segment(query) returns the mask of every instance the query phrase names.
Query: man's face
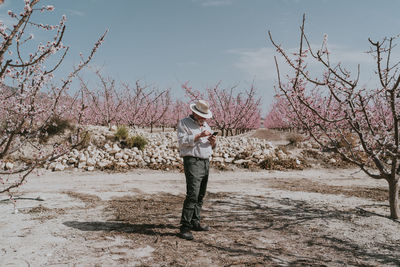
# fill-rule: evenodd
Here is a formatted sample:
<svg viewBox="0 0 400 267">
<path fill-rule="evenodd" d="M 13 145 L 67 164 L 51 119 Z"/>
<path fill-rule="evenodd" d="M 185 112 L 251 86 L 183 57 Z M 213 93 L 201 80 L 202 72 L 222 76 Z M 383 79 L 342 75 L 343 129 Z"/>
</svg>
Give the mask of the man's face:
<svg viewBox="0 0 400 267">
<path fill-rule="evenodd" d="M 193 113 L 193 115 L 197 121 L 198 121 L 201 126 L 207 119 L 200 116 L 195 113 Z"/>
</svg>

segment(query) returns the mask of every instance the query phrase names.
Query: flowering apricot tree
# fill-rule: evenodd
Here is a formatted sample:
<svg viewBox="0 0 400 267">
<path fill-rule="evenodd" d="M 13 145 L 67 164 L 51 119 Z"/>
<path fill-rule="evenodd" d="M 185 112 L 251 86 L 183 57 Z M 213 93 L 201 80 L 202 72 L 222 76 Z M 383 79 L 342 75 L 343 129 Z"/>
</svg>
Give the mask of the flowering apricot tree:
<svg viewBox="0 0 400 267">
<path fill-rule="evenodd" d="M 9 192 L 23 183 L 28 175 L 36 168 L 64 153 L 77 144 L 77 139 L 72 134 L 62 140 L 58 139 L 53 142 L 43 144 L 39 139 L 49 127 L 54 123 L 54 119 L 66 112 L 69 108 L 62 100 L 69 88 L 72 81 L 77 75 L 91 60 L 104 39 L 105 32 L 95 44 L 87 58 L 81 57 L 81 61 L 68 76 L 57 83 L 54 80 L 54 72 L 60 65 L 67 54 L 68 48 L 62 42 L 66 26 L 66 19 L 64 15 L 58 25 L 49 25 L 31 21 L 33 13 L 43 13 L 54 10 L 54 6 L 46 6 L 38 7 L 39 0 L 24 0 L 25 5 L 23 11 L 19 14 L 8 10 L 8 15 L 16 22 L 9 27 L 0 21 L 0 162 L 2 169 L 0 173 L 0 193 Z M 39 42 L 35 51 L 27 48 L 27 42 L 33 44 L 33 36 L 29 31 L 33 28 L 54 33 L 52 40 Z M 13 154 L 26 147 L 30 147 L 31 151 L 29 160 L 13 165 Z M 50 63 L 58 59 L 54 64 Z"/>
<path fill-rule="evenodd" d="M 276 96 L 273 103 L 264 120 L 264 127 L 270 129 L 280 129 L 278 130 L 290 129 L 294 127 L 293 121 L 296 121 L 296 117 L 293 118 L 289 103 L 286 98 L 282 97 Z"/>
<path fill-rule="evenodd" d="M 242 92 L 235 95 L 236 86 L 226 89 L 219 88 L 220 82 L 215 87 L 206 89 L 209 103 L 213 110 L 213 122 L 218 129 L 221 130 L 223 135 L 233 134 L 234 129 L 236 134 L 237 134 L 246 130 L 258 128 L 259 126 L 261 116 L 260 113 L 260 98 L 256 99 L 255 95 L 256 91 L 255 87 L 252 85 L 248 91 Z"/>
<path fill-rule="evenodd" d="M 381 41 L 376 41 L 369 40 L 371 47 L 369 53 L 375 58 L 377 79 L 379 83 L 379 88 L 366 88 L 359 85 L 359 76 L 360 70 L 354 75 L 341 64 L 332 64 L 326 38 L 324 38 L 321 48 L 316 51 L 312 48 L 304 30 L 305 16 L 301 27 L 299 50 L 292 56 L 273 40 L 271 33 L 269 33 L 270 40 L 280 54 L 294 71 L 294 75 L 289 77 L 287 82 L 282 82 L 277 62 L 275 58 L 278 76 L 278 88 L 289 104 L 290 108 L 300 124 L 320 146 L 334 151 L 350 162 L 356 165 L 369 176 L 376 179 L 384 179 L 388 182 L 389 188 L 390 218 L 396 219 L 400 218 L 399 201 L 398 203 L 399 192 L 400 148 L 399 144 L 400 76 L 399 61 L 394 61 L 393 54 L 396 37 L 385 38 Z M 305 60 L 308 57 L 313 60 L 324 70 L 323 74 L 313 77 Z"/>
<path fill-rule="evenodd" d="M 168 108 L 168 104 L 170 100 L 169 89 L 163 90 L 159 90 L 156 88 L 141 84 L 138 80 L 137 80 L 134 88 L 127 83 L 123 84 L 125 90 L 124 93 L 124 103 L 123 108 L 124 112 L 123 119 L 124 123 L 131 126 L 142 126 L 140 127 L 148 126 L 152 127 L 159 122 L 164 119 L 167 111 L 165 108 Z"/>
<path fill-rule="evenodd" d="M 150 131 L 152 134 L 154 126 L 159 126 L 164 127 L 166 123 L 167 115 L 170 108 L 171 101 L 170 96 L 170 90 L 166 90 L 160 93 L 157 91 L 149 97 L 148 97 L 146 101 L 147 103 L 148 111 L 145 117 L 145 126 L 150 127 Z"/>
<path fill-rule="evenodd" d="M 153 126 L 159 126 L 164 127 L 169 124 L 168 113 L 171 108 L 170 89 L 160 90 L 156 88 L 141 84 L 140 81 L 136 81 L 135 86 L 125 83 L 118 85 L 114 78 L 109 77 L 105 78 L 97 69 L 96 74 L 100 81 L 100 86 L 96 88 L 90 88 L 85 80 L 81 77 L 79 77 L 81 85 L 79 93 L 69 100 L 74 103 L 74 115 L 70 118 L 79 124 L 88 125 L 101 125 L 110 127 L 113 125 L 127 125 L 131 127 L 150 127 L 152 132 Z"/>
<path fill-rule="evenodd" d="M 213 113 L 213 117 L 210 121 L 210 126 L 215 127 L 221 131 L 222 135 L 230 135 L 242 133 L 247 130 L 259 128 L 261 116 L 261 111 L 260 107 L 261 99 L 256 97 L 256 88 L 252 85 L 249 90 L 245 90 L 244 92 L 234 93 L 238 86 L 234 86 L 228 89 L 222 89 L 219 82 L 213 87 L 206 88 L 205 94 L 189 87 L 187 83 L 183 84 L 182 87 L 185 91 L 187 97 L 193 101 L 201 98 L 207 100 L 209 103 Z"/>
<path fill-rule="evenodd" d="M 136 126 L 140 126 L 144 125 L 146 114 L 149 110 L 148 102 L 147 99 L 152 95 L 153 91 L 147 86 L 141 85 L 140 81 L 136 81 L 135 87 L 133 87 L 127 83 L 123 83 L 125 100 L 123 106 L 123 110 L 125 110 L 124 123 L 132 127 Z"/>
<path fill-rule="evenodd" d="M 90 89 L 85 81 L 80 77 L 79 77 L 81 84 L 81 93 L 80 98 L 81 102 L 86 102 L 87 107 L 85 110 L 85 114 L 87 119 L 86 123 L 111 127 L 111 125 L 119 124 L 122 120 L 121 115 L 123 108 L 123 104 L 125 100 L 121 95 L 117 88 L 115 79 L 109 77 L 105 77 L 98 69 L 94 72 L 100 82 L 95 89 Z"/>
<path fill-rule="evenodd" d="M 189 105 L 181 100 L 177 100 L 173 101 L 172 106 L 168 111 L 167 116 L 167 125 L 176 129 L 178 122 L 190 113 Z"/>
</svg>

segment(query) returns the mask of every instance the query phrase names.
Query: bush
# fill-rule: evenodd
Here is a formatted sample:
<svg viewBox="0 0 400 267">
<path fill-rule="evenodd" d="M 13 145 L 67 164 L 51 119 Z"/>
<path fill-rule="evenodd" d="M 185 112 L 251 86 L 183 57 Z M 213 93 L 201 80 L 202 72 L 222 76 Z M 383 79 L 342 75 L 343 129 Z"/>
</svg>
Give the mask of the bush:
<svg viewBox="0 0 400 267">
<path fill-rule="evenodd" d="M 352 133 L 344 133 L 332 140 L 328 143 L 329 148 L 324 148 L 323 152 L 337 152 L 337 149 L 342 148 L 344 148 L 348 150 L 351 150 L 358 145 L 358 140 L 356 135 Z"/>
<path fill-rule="evenodd" d="M 286 139 L 289 143 L 291 145 L 296 146 L 305 139 L 303 137 L 301 134 L 292 133 L 290 134 L 286 137 Z"/>
<path fill-rule="evenodd" d="M 355 134 L 351 133 L 346 133 L 341 137 L 340 138 L 338 144 L 338 148 L 342 148 L 351 149 L 357 146 L 358 142 L 357 136 Z"/>
<path fill-rule="evenodd" d="M 72 127 L 69 121 L 69 120 L 56 116 L 54 117 L 52 117 L 44 128 L 43 131 L 45 134 L 46 132 L 48 136 L 53 136 L 57 134 L 62 134 L 67 129 L 71 129 Z"/>
<path fill-rule="evenodd" d="M 92 137 L 91 133 L 87 131 L 86 131 L 79 133 L 80 142 L 79 147 L 82 148 L 86 148 L 90 145 Z"/>
<path fill-rule="evenodd" d="M 143 150 L 148 143 L 148 141 L 145 137 L 138 135 L 134 136 L 132 136 L 127 139 L 127 145 L 129 148 L 136 147 L 141 150 Z"/>
<path fill-rule="evenodd" d="M 127 127 L 128 126 L 123 125 L 122 126 L 118 126 L 117 130 L 114 136 L 115 136 L 115 138 L 119 141 L 123 140 L 127 140 L 129 135 L 129 131 Z"/>
<path fill-rule="evenodd" d="M 69 129 L 73 129 L 73 127 L 68 119 L 65 119 L 58 116 L 53 116 L 55 117 L 50 118 L 48 122 L 45 124 L 41 130 L 40 137 L 39 137 L 41 142 L 47 142 L 50 137 L 61 134 L 64 134 L 65 130 Z"/>
<path fill-rule="evenodd" d="M 308 167 L 308 164 L 304 163 L 299 165 L 298 163 L 297 165 L 296 159 L 291 158 L 287 159 L 275 160 L 272 158 L 266 158 L 266 159 L 259 163 L 260 168 L 268 170 L 290 170 L 288 169 L 302 170 L 306 167 Z"/>
</svg>

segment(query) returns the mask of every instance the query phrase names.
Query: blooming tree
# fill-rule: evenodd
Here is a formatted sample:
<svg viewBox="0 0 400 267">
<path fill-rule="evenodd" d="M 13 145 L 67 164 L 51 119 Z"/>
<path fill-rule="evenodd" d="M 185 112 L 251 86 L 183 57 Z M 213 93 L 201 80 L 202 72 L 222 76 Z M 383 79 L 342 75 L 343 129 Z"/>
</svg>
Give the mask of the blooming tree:
<svg viewBox="0 0 400 267">
<path fill-rule="evenodd" d="M 85 116 L 87 124 L 101 125 L 110 127 L 113 125 L 121 123 L 122 119 L 123 104 L 126 100 L 121 94 L 116 85 L 116 80 L 110 77 L 105 77 L 98 69 L 94 72 L 101 83 L 94 89 L 90 89 L 85 81 L 80 77 L 79 77 L 81 84 L 81 103 L 87 103 L 87 108 L 85 108 Z"/>
<path fill-rule="evenodd" d="M 296 115 L 291 111 L 289 103 L 285 97 L 276 96 L 270 110 L 267 114 L 264 120 L 264 127 L 270 129 L 280 129 L 280 130 L 293 128 L 296 122 Z"/>
<path fill-rule="evenodd" d="M 166 116 L 167 121 L 167 125 L 176 129 L 178 122 L 190 113 L 189 104 L 186 103 L 181 100 L 177 100 L 173 101 L 172 105 L 168 112 Z"/>
<path fill-rule="evenodd" d="M 111 77 L 106 78 L 98 71 L 95 72 L 101 83 L 99 87 L 94 89 L 89 88 L 87 83 L 80 76 L 81 88 L 79 94 L 72 98 L 75 106 L 75 110 L 81 110 L 74 116 L 73 120 L 83 124 L 101 125 L 108 126 L 124 124 L 133 127 L 149 127 L 160 126 L 164 127 L 168 124 L 167 114 L 170 109 L 170 99 L 169 90 L 160 90 L 145 85 L 144 87 L 138 80 L 133 88 L 129 83 L 122 83 L 117 88 L 117 82 Z"/>
<path fill-rule="evenodd" d="M 188 86 L 188 83 L 183 84 L 182 87 L 185 91 L 187 97 L 194 101 L 198 99 L 204 99 L 208 101 L 213 113 L 213 117 L 210 121 L 210 126 L 215 127 L 221 131 L 222 135 L 231 135 L 241 133 L 250 129 L 260 128 L 261 111 L 260 107 L 261 99 L 256 97 L 256 88 L 252 85 L 249 90 L 242 92 L 236 93 L 237 86 L 234 86 L 228 89 L 224 89 L 220 87 L 220 82 L 213 87 L 207 88 L 204 93 L 195 90 Z"/>
<path fill-rule="evenodd" d="M 123 109 L 125 113 L 124 118 L 124 123 L 130 126 L 143 126 L 150 125 L 148 113 L 153 112 L 151 109 L 153 106 L 153 102 L 157 102 L 160 97 L 169 90 L 164 90 L 160 91 L 150 87 L 151 86 L 143 85 L 137 80 L 134 87 L 133 87 L 127 83 L 123 83 L 124 91 L 124 102 Z"/>
<path fill-rule="evenodd" d="M 153 126 L 159 126 L 164 127 L 167 119 L 168 110 L 171 108 L 170 90 L 166 90 L 160 93 L 156 91 L 146 99 L 148 110 L 146 114 L 145 119 L 146 126 L 149 126 L 152 134 L 153 131 Z"/>
<path fill-rule="evenodd" d="M 377 79 L 379 83 L 379 88 L 366 88 L 359 85 L 359 76 L 360 70 L 354 75 L 341 64 L 332 64 L 326 38 L 324 38 L 321 48 L 316 51 L 312 48 L 304 30 L 304 16 L 300 34 L 300 43 L 298 52 L 292 56 L 273 40 L 271 33 L 269 33 L 270 38 L 277 51 L 294 71 L 294 75 L 289 77 L 287 82 L 282 82 L 277 61 L 275 59 L 278 75 L 278 87 L 290 106 L 299 123 L 320 146 L 334 151 L 350 162 L 356 165 L 369 176 L 375 179 L 384 179 L 388 182 L 389 190 L 390 217 L 396 219 L 400 218 L 399 201 L 399 183 L 400 157 L 399 134 L 400 85 L 399 62 L 393 60 L 393 51 L 397 37 L 385 38 L 381 41 L 375 41 L 369 40 L 371 47 L 369 53 L 375 58 Z M 307 57 L 313 60 L 325 71 L 320 75 L 313 76 L 309 69 L 309 65 L 304 63 Z"/>
<path fill-rule="evenodd" d="M 0 193 L 10 192 L 10 190 L 21 185 L 29 174 L 37 167 L 56 158 L 67 151 L 72 147 L 77 145 L 77 140 L 72 134 L 62 139 L 58 139 L 53 142 L 44 144 L 38 141 L 45 131 L 54 123 L 54 118 L 60 116 L 70 108 L 62 102 L 70 86 L 73 79 L 90 61 L 103 41 L 106 33 L 104 33 L 96 43 L 87 58 L 81 57 L 81 61 L 68 76 L 59 82 L 55 83 L 53 73 L 60 65 L 67 54 L 68 48 L 62 42 L 66 26 L 66 17 L 62 17 L 58 25 L 48 25 L 31 21 L 33 12 L 45 13 L 53 10 L 54 6 L 46 6 L 38 7 L 39 0 L 24 0 L 25 5 L 23 11 L 19 14 L 9 10 L 8 14 L 15 23 L 9 27 L 0 22 L 0 164 L 3 168 L 0 172 Z M 50 40 L 38 44 L 36 50 L 27 49 L 27 43 L 31 43 L 34 37 L 28 32 L 33 28 L 54 33 L 54 37 Z M 13 165 L 13 154 L 27 147 L 31 147 L 31 154 L 29 160 Z M 54 58 L 59 58 L 53 65 Z"/>
</svg>

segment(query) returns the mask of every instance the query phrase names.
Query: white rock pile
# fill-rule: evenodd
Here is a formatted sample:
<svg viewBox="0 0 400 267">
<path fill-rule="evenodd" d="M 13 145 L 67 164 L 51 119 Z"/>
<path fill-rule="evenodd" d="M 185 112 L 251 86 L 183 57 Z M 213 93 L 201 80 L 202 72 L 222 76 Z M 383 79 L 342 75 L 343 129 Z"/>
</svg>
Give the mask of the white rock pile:
<svg viewBox="0 0 400 267">
<path fill-rule="evenodd" d="M 142 151 L 135 147 L 131 148 L 122 148 L 120 143 L 112 140 L 113 132 L 104 127 L 91 127 L 92 142 L 86 149 L 80 150 L 75 149 L 46 166 L 49 170 L 60 171 L 67 169 L 75 168 L 88 171 L 108 169 L 149 168 L 167 170 L 182 167 L 182 159 L 179 155 L 177 143 L 177 137 L 175 132 L 150 133 L 137 130 L 131 134 L 138 134 L 144 136 L 148 141 L 147 145 Z M 212 160 L 213 164 L 218 164 L 219 166 L 253 164 L 258 164 L 268 158 L 274 160 L 295 159 L 299 166 L 302 162 L 289 152 L 284 153 L 269 142 L 265 140 L 255 138 L 239 137 L 219 137 L 217 139 L 217 146 L 213 154 Z"/>
<path fill-rule="evenodd" d="M 62 171 L 68 169 L 84 170 L 88 171 L 109 169 L 114 170 L 120 170 L 132 168 L 148 168 L 166 170 L 182 168 L 182 159 L 179 155 L 176 132 L 149 133 L 143 130 L 130 130 L 130 135 L 140 135 L 146 138 L 149 142 L 142 151 L 136 147 L 130 148 L 124 148 L 120 142 L 115 140 L 115 135 L 116 127 L 110 130 L 106 127 L 94 126 L 89 126 L 88 130 L 90 134 L 90 144 L 85 148 L 80 150 L 74 149 L 68 153 L 60 157 L 55 161 L 44 165 L 45 168 L 55 171 Z M 242 136 L 230 137 L 225 137 L 217 136 L 217 146 L 213 153 L 212 160 L 212 165 L 223 169 L 236 166 L 243 167 L 256 166 L 266 160 L 283 162 L 285 160 L 290 160 L 299 166 L 303 164 L 303 160 L 295 155 L 288 151 L 283 151 L 266 140 Z M 13 170 L 18 164 L 18 158 L 10 161 L 0 161 L 0 170 Z"/>
</svg>

